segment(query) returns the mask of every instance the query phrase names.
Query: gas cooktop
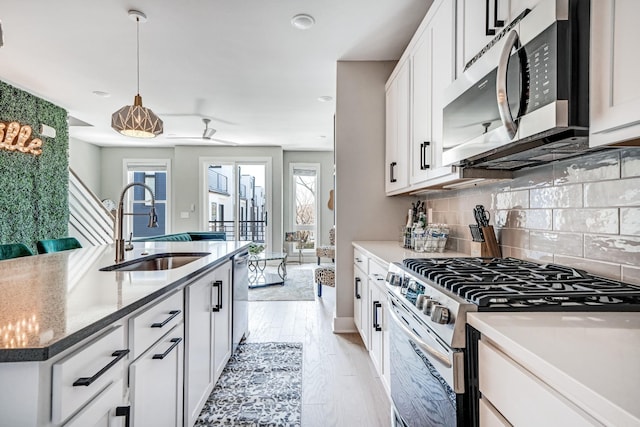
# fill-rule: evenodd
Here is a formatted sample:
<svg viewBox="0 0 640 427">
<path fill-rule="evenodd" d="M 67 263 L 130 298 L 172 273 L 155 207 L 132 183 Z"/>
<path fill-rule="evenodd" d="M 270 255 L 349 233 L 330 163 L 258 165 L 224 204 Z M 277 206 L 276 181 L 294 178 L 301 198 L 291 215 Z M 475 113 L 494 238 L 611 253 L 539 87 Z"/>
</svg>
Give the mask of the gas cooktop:
<svg viewBox="0 0 640 427">
<path fill-rule="evenodd" d="M 553 311 L 640 311 L 640 286 L 633 285 L 592 275 L 586 272 L 561 265 L 536 263 L 513 258 L 421 258 L 417 259 L 404 259 L 403 268 L 421 276 L 408 287 L 405 297 L 413 303 L 419 294 L 428 293 L 421 281 L 428 283 L 432 286 L 443 288 L 477 306 L 477 310 L 532 311 L 544 310 Z"/>
</svg>

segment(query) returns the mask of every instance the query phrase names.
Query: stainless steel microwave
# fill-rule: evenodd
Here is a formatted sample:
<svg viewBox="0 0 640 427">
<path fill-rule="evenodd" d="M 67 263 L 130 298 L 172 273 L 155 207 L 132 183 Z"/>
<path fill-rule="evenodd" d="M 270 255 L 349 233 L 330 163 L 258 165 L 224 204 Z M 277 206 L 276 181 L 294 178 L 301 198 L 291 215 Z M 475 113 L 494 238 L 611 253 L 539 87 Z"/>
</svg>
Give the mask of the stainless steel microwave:
<svg viewBox="0 0 640 427">
<path fill-rule="evenodd" d="M 486 48 L 471 61 L 464 72 L 446 91 L 445 107 L 443 111 L 443 164 L 448 165 L 469 166 L 481 168 L 514 170 L 577 155 L 588 150 L 589 95 L 589 48 L 590 2 L 582 0 L 543 0 L 531 10 L 525 10 L 499 33 Z"/>
</svg>

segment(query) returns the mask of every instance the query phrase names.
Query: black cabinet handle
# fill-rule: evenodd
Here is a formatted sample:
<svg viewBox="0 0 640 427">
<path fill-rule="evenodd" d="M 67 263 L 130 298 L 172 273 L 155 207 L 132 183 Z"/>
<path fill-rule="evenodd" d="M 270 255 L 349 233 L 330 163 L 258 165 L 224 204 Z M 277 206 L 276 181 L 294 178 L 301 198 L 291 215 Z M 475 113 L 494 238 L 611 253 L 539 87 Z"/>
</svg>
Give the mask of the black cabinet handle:
<svg viewBox="0 0 640 427">
<path fill-rule="evenodd" d="M 498 20 L 498 1 L 500 0 L 494 0 L 494 28 L 496 28 L 503 27 L 505 22 L 503 21 L 505 20 Z"/>
<path fill-rule="evenodd" d="M 391 162 L 390 165 L 390 182 L 393 183 L 397 182 L 397 180 L 394 176 L 394 171 L 395 167 L 397 164 L 397 162 Z"/>
<path fill-rule="evenodd" d="M 430 165 L 426 163 L 426 148 L 430 146 L 430 142 L 426 141 L 421 144 L 421 161 L 420 168 L 421 170 L 425 170 L 430 168 Z"/>
<path fill-rule="evenodd" d="M 157 354 L 153 355 L 152 359 L 157 359 L 161 360 L 165 358 L 175 347 L 177 347 L 182 340 L 182 338 L 174 338 L 169 341 L 173 343 L 164 353 L 160 354 Z"/>
<path fill-rule="evenodd" d="M 118 350 L 113 352 L 111 356 L 115 358 L 94 375 L 90 377 L 82 377 L 77 379 L 73 384 L 73 386 L 89 386 L 116 364 L 122 359 L 127 356 L 130 350 L 128 348 L 123 350 Z"/>
<path fill-rule="evenodd" d="M 357 299 L 361 299 L 361 296 L 359 290 L 359 285 L 361 281 L 362 280 L 358 277 L 355 277 L 355 286 L 354 284 L 355 292 L 355 298 Z"/>
<path fill-rule="evenodd" d="M 487 36 L 493 36 L 496 34 L 495 29 L 491 29 L 489 26 L 490 14 L 490 0 L 486 0 L 486 4 L 485 23 L 485 31 Z"/>
<path fill-rule="evenodd" d="M 125 416 L 124 427 L 130 427 L 130 407 L 128 406 L 125 406 L 121 407 L 116 407 L 115 416 L 119 417 L 121 416 Z"/>
<path fill-rule="evenodd" d="M 170 316 L 162 322 L 157 322 L 152 324 L 151 327 L 154 328 L 161 328 L 181 313 L 181 310 L 173 310 L 169 312 Z"/>
<path fill-rule="evenodd" d="M 222 305 L 222 281 L 217 281 L 213 282 L 212 286 L 217 288 L 218 297 L 217 304 L 211 308 L 213 312 L 218 312 L 223 308 Z"/>
<path fill-rule="evenodd" d="M 378 308 L 382 308 L 382 304 L 378 301 L 374 301 L 373 304 L 374 317 L 373 318 L 373 326 L 375 331 L 382 331 L 382 327 L 379 323 L 378 314 Z"/>
</svg>

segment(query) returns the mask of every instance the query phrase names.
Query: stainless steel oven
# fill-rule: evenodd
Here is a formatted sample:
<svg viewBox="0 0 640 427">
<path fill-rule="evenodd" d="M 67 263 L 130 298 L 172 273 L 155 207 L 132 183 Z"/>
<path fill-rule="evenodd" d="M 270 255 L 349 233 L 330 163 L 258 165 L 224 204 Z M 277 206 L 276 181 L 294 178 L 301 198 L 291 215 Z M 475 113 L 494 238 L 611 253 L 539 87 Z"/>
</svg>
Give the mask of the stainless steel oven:
<svg viewBox="0 0 640 427">
<path fill-rule="evenodd" d="M 409 307 L 390 292 L 389 299 L 390 372 L 390 389 L 394 407 L 393 420 L 395 426 L 403 427 L 426 426 L 461 426 L 468 425 L 465 414 L 467 414 L 464 378 L 464 350 L 452 349 L 439 339 Z"/>
<path fill-rule="evenodd" d="M 513 170 L 573 156 L 588 150 L 589 104 L 588 100 L 589 68 L 589 1 L 575 0 L 542 0 L 532 11 L 526 10 L 493 39 L 492 43 L 468 65 L 468 69 L 447 89 L 443 117 L 443 164 Z"/>
</svg>

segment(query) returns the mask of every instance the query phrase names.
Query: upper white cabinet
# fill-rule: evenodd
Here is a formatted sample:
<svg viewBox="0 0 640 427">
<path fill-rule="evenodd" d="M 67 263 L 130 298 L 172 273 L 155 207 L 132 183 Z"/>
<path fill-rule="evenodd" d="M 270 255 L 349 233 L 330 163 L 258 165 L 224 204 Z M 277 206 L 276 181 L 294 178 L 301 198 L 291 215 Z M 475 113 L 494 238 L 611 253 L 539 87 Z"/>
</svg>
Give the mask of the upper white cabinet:
<svg viewBox="0 0 640 427">
<path fill-rule="evenodd" d="M 415 185 L 450 174 L 455 170 L 451 167 L 442 167 L 442 111 L 444 107 L 444 90 L 455 80 L 455 2 L 441 1 L 433 4 L 426 19 L 428 23 L 420 34 L 410 54 L 412 68 L 411 115 L 411 146 L 410 159 L 411 171 L 410 184 Z"/>
<path fill-rule="evenodd" d="M 457 0 L 457 31 L 458 35 L 457 58 L 457 70 L 458 76 L 462 73 L 467 63 L 476 55 L 507 25 L 527 9 L 533 9 L 540 0 Z"/>
<path fill-rule="evenodd" d="M 640 15 L 640 2 L 636 0 L 600 0 L 591 2 L 590 113 L 590 146 L 598 146 L 628 141 L 640 138 L 640 118 L 637 113 L 640 109 L 640 86 L 637 82 L 638 71 L 640 67 L 640 58 L 637 53 L 637 45 L 640 38 L 640 27 L 637 20 Z"/>
<path fill-rule="evenodd" d="M 386 153 L 385 189 L 387 194 L 391 194 L 408 186 L 408 157 L 407 152 L 409 144 L 410 80 L 410 65 L 408 60 L 400 64 L 393 76 L 386 86 Z"/>
</svg>

